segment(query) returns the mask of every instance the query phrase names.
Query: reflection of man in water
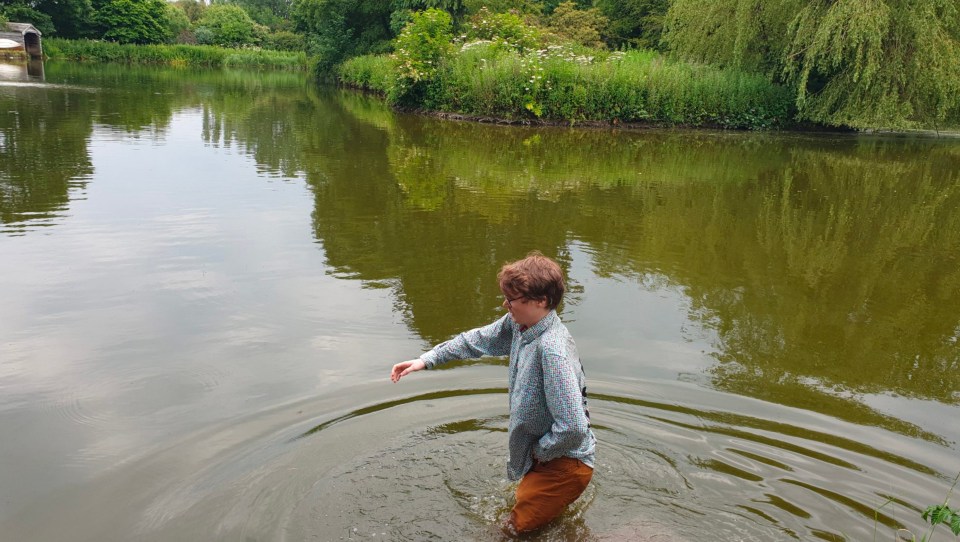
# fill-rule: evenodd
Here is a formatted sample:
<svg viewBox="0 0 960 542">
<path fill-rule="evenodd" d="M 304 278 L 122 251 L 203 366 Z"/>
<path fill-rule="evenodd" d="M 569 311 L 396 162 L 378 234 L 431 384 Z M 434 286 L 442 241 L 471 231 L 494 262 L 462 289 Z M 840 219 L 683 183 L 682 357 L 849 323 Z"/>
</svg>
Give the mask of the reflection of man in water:
<svg viewBox="0 0 960 542">
<path fill-rule="evenodd" d="M 592 477 L 596 439 L 590 428 L 586 400 L 585 378 L 574 341 L 555 311 L 565 291 L 562 272 L 557 262 L 534 251 L 524 259 L 504 265 L 497 276 L 504 299 L 503 305 L 510 313 L 487 326 L 464 332 L 424 353 L 417 359 L 398 363 L 392 367 L 391 378 L 395 383 L 407 374 L 457 359 L 509 355 L 509 396 L 510 406 L 508 479 L 522 479 L 516 490 L 516 501 L 505 527 L 514 533 L 537 529 L 556 517 L 583 492 Z"/>
</svg>

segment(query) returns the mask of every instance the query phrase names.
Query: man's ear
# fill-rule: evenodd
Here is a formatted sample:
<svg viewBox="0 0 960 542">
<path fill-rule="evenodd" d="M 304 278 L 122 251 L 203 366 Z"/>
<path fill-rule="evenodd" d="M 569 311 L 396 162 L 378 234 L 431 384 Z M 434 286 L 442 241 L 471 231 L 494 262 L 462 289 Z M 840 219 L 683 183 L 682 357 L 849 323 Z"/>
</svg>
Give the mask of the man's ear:
<svg viewBox="0 0 960 542">
<path fill-rule="evenodd" d="M 536 301 L 536 305 L 541 308 L 547 308 L 548 304 L 549 304 L 548 300 L 545 296 L 544 298 L 538 299 Z"/>
</svg>

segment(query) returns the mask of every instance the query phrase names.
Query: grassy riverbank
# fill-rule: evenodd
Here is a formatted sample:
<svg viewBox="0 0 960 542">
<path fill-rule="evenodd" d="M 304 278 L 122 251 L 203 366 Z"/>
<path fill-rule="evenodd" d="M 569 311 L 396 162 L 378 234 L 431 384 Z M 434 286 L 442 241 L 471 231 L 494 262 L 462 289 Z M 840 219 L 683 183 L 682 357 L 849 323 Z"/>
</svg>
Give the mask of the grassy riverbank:
<svg viewBox="0 0 960 542">
<path fill-rule="evenodd" d="M 338 76 L 344 84 L 377 92 L 385 96 L 395 105 L 433 111 L 516 121 L 541 121 L 635 123 L 751 129 L 760 129 L 783 126 L 792 118 L 792 94 L 758 76 L 668 60 L 656 53 L 647 51 L 614 52 L 598 51 L 576 52 L 566 47 L 556 46 L 524 54 L 500 51 L 493 45 L 467 43 L 444 61 L 430 80 L 405 92 L 398 62 L 391 56 L 365 56 L 349 59 L 339 67 Z"/>
<path fill-rule="evenodd" d="M 530 25 L 514 13 L 493 14 L 483 9 L 456 33 L 450 15 L 437 9 L 412 14 L 408 24 L 393 42 L 393 55 L 351 57 L 337 68 L 337 77 L 345 84 L 382 93 L 394 106 L 484 118 L 531 122 L 599 122 L 760 129 L 783 126 L 795 118 L 792 93 L 761 76 L 730 69 L 723 69 L 673 60 L 650 50 L 615 51 L 587 46 Z"/>
<path fill-rule="evenodd" d="M 212 46 L 194 45 L 123 45 L 111 42 L 84 40 L 68 40 L 49 38 L 44 40 L 44 52 L 51 60 L 64 60 L 183 66 L 223 67 L 293 70 L 301 70 L 305 71 L 309 69 L 308 58 L 305 53 L 275 51 L 252 49 L 231 49 Z"/>
</svg>

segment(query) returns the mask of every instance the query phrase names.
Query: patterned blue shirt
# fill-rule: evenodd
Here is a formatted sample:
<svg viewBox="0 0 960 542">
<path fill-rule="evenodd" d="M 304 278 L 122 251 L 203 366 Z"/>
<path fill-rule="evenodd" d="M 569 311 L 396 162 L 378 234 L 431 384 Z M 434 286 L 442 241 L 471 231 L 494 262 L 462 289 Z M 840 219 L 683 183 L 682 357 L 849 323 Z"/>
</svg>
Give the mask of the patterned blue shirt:
<svg viewBox="0 0 960 542">
<path fill-rule="evenodd" d="M 451 360 L 509 355 L 509 398 L 510 406 L 508 479 L 517 481 L 533 466 L 533 457 L 542 462 L 565 456 L 577 459 L 593 468 L 596 439 L 590 428 L 586 399 L 585 377 L 573 338 L 554 310 L 533 326 L 524 330 L 507 314 L 492 324 L 462 333 L 421 355 L 428 370 Z"/>
</svg>

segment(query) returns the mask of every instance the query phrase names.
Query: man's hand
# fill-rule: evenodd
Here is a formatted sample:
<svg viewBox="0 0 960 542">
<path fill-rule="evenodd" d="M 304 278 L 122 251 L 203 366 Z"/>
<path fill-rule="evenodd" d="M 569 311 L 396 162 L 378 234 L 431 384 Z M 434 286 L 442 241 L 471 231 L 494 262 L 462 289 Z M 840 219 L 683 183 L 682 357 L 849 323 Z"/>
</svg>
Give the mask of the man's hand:
<svg viewBox="0 0 960 542">
<path fill-rule="evenodd" d="M 421 370 L 425 368 L 425 363 L 420 359 L 415 359 L 413 360 L 404 361 L 394 365 L 391 372 L 391 380 L 394 382 L 398 382 L 400 378 L 410 373 Z"/>
</svg>

